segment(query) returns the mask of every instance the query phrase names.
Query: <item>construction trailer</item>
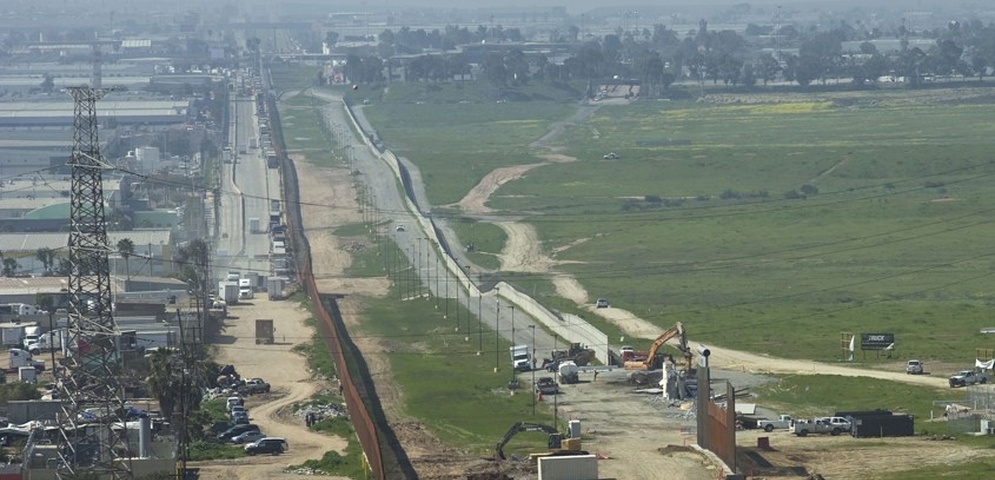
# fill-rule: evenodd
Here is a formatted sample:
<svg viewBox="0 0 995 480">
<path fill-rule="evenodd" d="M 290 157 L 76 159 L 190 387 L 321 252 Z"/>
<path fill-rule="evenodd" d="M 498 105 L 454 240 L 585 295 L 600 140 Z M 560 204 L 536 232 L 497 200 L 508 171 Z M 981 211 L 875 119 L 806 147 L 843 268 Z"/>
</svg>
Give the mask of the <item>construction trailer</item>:
<svg viewBox="0 0 995 480">
<path fill-rule="evenodd" d="M 271 319 L 257 319 L 255 322 L 255 336 L 256 344 L 274 344 L 274 321 Z"/>
</svg>

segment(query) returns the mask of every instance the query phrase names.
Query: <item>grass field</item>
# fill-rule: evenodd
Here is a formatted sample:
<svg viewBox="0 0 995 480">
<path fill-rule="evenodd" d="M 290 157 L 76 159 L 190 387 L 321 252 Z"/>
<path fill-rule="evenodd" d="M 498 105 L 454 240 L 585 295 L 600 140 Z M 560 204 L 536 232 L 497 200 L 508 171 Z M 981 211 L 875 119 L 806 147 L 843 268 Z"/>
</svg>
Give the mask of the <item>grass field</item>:
<svg viewBox="0 0 995 480">
<path fill-rule="evenodd" d="M 566 117 L 577 108 L 573 105 L 564 103 L 536 102 L 535 103 L 407 104 L 386 103 L 365 107 L 365 114 L 376 127 L 379 135 L 389 146 L 396 155 L 409 158 L 417 164 L 428 187 L 427 193 L 431 204 L 439 206 L 457 202 L 488 173 L 498 167 L 541 162 L 526 145 L 541 137 L 553 121 Z"/>
<path fill-rule="evenodd" d="M 541 212 L 530 217 L 549 249 L 583 238 L 589 240 L 556 256 L 590 291 L 663 326 L 684 320 L 693 336 L 728 347 L 827 360 L 839 357 L 839 332 L 894 332 L 899 351 L 928 360 L 969 361 L 986 340 L 977 330 L 987 325 L 995 256 L 981 240 L 995 233 L 987 200 L 995 167 L 988 155 L 994 145 L 988 105 L 942 104 L 871 107 L 851 99 L 847 108 L 827 101 L 770 105 L 713 106 L 676 102 L 603 108 L 585 124 L 570 129 L 557 143 L 579 162 L 544 166 L 501 188 L 490 204 L 511 211 Z M 422 166 L 433 203 L 456 201 L 489 167 L 522 163 L 523 147 L 568 106 L 557 104 L 480 104 L 468 105 L 383 105 L 369 111 L 386 141 Z M 531 127 L 500 133 L 483 122 L 530 119 Z M 466 144 L 488 146 L 480 161 L 466 162 Z M 601 160 L 606 150 L 621 153 L 621 161 Z"/>
<path fill-rule="evenodd" d="M 434 298 L 400 301 L 396 290 L 381 299 L 366 298 L 360 330 L 352 334 L 378 337 L 388 355 L 393 380 L 403 392 L 404 404 L 403 413 L 424 422 L 445 443 L 471 449 L 482 455 L 490 455 L 494 445 L 514 422 L 531 419 L 531 398 L 526 387 L 520 395 L 509 395 L 507 385 L 511 375 L 507 351 L 511 344 L 502 338 L 497 344 L 493 331 L 485 327 L 481 329 L 474 315 L 464 307 L 459 314 L 463 332 L 455 333 L 456 303 L 451 301 L 449 318 L 445 318 L 445 308 L 436 309 Z M 538 435 L 522 435 L 517 437 L 506 451 L 535 451 L 545 446 L 545 439 Z M 357 264 L 370 264 L 373 251 L 368 251 L 354 256 Z M 549 423 L 552 415 L 540 407 L 541 422 Z M 482 356 L 476 352 L 482 346 Z M 470 326 L 467 341 L 467 322 Z"/>
<path fill-rule="evenodd" d="M 838 411 L 871 410 L 879 409 L 914 415 L 916 432 L 946 433 L 946 424 L 928 423 L 932 401 L 938 399 L 962 401 L 966 398 L 966 390 L 942 390 L 870 378 L 829 375 L 793 375 L 780 378 L 777 383 L 754 388 L 750 391 L 758 395 L 758 400 L 765 406 L 798 418 L 809 418 L 826 416 Z M 936 415 L 943 415 L 942 407 L 934 407 Z"/>
</svg>

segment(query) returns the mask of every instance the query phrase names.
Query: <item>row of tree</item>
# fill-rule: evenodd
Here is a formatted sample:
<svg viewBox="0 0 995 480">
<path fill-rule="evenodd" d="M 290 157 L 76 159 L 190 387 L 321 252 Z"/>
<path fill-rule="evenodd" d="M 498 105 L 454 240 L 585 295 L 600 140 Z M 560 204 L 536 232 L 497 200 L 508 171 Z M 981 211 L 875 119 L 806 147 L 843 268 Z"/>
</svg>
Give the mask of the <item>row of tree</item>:
<svg viewBox="0 0 995 480">
<path fill-rule="evenodd" d="M 485 79 L 496 85 L 521 85 L 533 80 L 553 82 L 598 79 L 618 76 L 640 80 L 650 91 L 665 90 L 676 80 L 684 78 L 704 82 L 746 85 L 782 80 L 804 85 L 835 79 L 846 79 L 860 85 L 876 83 L 882 77 L 903 77 L 906 82 L 917 85 L 931 77 L 956 75 L 984 77 L 995 65 L 995 26 L 973 21 L 965 23 L 951 22 L 946 28 L 914 33 L 901 26 L 892 33 L 901 46 L 898 50 L 880 52 L 872 41 L 883 37 L 881 30 L 855 27 L 843 22 L 830 29 L 798 29 L 787 25 L 776 32 L 756 25 L 746 31 L 755 35 L 741 35 L 733 31 L 692 30 L 683 36 L 663 25 L 655 25 L 653 29 L 618 31 L 596 40 L 576 43 L 570 56 L 560 65 L 553 64 L 543 55 L 526 56 L 521 49 L 508 49 L 504 53 L 490 52 L 480 62 Z M 469 73 L 470 64 L 461 53 L 451 53 L 457 45 L 486 42 L 490 39 L 500 42 L 517 42 L 521 34 L 513 29 L 479 27 L 475 30 L 450 26 L 443 31 L 409 30 L 385 31 L 379 35 L 379 55 L 352 55 L 347 59 L 346 76 L 358 82 L 383 82 L 384 59 L 396 53 L 414 53 L 441 49 L 444 53 L 428 53 L 408 62 L 407 81 L 449 81 L 455 75 Z M 934 41 L 928 49 L 914 46 L 912 40 L 925 38 Z M 862 42 L 855 51 L 844 50 L 843 43 L 853 41 Z M 577 30 L 572 29 L 561 40 L 576 39 Z"/>
</svg>

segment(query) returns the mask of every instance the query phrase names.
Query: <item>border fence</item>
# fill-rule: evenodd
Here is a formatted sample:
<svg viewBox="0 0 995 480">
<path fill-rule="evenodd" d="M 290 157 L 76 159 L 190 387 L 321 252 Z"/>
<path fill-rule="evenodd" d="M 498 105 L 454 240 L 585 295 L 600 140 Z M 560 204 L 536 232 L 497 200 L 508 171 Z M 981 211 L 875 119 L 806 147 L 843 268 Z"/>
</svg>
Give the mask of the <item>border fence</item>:
<svg viewBox="0 0 995 480">
<path fill-rule="evenodd" d="M 410 466 L 404 469 L 395 454 L 390 457 L 395 461 L 392 465 L 385 465 L 382 445 L 390 450 L 391 446 L 382 442 L 375 423 L 361 389 L 368 395 L 374 390 L 369 377 L 353 378 L 353 372 L 357 361 L 362 363 L 362 358 L 351 357 L 353 369 L 346 357 L 346 352 L 354 353 L 355 346 L 348 339 L 347 333 L 340 322 L 334 322 L 330 309 L 338 316 L 338 310 L 332 298 L 323 298 L 319 293 L 313 277 L 309 242 L 304 234 L 296 169 L 286 152 L 281 123 L 276 106 L 275 96 L 268 95 L 267 100 L 270 117 L 273 144 L 281 166 L 281 177 L 288 234 L 292 245 L 299 278 L 305 292 L 311 300 L 318 330 L 330 352 L 342 387 L 342 394 L 353 426 L 369 466 L 375 479 L 406 478 L 405 470 L 410 470 Z M 385 418 L 380 418 L 380 425 L 388 429 Z M 328 307 L 327 302 L 331 302 L 332 309 Z M 399 450 L 396 443 L 393 448 Z"/>
</svg>

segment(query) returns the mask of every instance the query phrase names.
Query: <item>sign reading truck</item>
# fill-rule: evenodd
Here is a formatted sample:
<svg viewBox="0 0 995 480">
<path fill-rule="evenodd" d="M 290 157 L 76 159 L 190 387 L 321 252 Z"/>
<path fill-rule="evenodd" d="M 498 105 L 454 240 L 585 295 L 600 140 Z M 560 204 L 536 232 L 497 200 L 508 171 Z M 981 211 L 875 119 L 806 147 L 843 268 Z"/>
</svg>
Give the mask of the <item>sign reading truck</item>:
<svg viewBox="0 0 995 480">
<path fill-rule="evenodd" d="M 895 348 L 895 335 L 891 333 L 867 333 L 862 334 L 861 347 L 862 350 L 891 350 Z"/>
</svg>

